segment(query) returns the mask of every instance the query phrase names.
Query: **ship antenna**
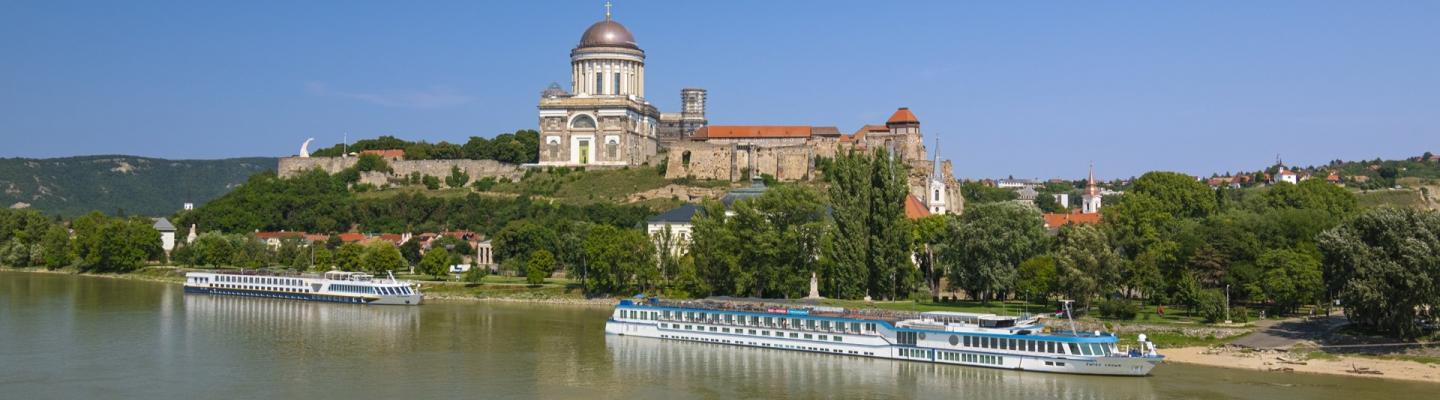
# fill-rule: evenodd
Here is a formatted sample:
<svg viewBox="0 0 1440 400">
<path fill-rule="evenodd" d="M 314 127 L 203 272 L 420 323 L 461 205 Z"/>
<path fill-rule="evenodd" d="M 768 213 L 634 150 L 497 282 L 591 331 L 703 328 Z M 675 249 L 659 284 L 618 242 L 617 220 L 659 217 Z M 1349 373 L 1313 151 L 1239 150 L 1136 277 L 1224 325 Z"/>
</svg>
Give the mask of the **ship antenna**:
<svg viewBox="0 0 1440 400">
<path fill-rule="evenodd" d="M 1073 318 L 1073 310 L 1072 308 L 1073 300 L 1064 300 L 1064 306 L 1066 317 L 1069 322 L 1071 329 L 1071 334 L 1077 334 L 1078 332 L 1075 326 Z"/>
</svg>

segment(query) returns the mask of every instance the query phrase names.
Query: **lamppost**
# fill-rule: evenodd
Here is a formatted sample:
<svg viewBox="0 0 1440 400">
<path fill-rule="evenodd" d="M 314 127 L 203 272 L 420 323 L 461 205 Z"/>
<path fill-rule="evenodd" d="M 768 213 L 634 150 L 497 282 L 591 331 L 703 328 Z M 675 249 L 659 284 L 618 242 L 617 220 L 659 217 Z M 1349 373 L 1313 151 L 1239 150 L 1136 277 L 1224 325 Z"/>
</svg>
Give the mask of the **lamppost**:
<svg viewBox="0 0 1440 400">
<path fill-rule="evenodd" d="M 1230 286 L 1228 283 L 1226 286 L 1226 293 L 1225 316 L 1225 323 L 1228 324 L 1232 323 L 1230 315 L 1230 293 L 1229 295 Z"/>
</svg>

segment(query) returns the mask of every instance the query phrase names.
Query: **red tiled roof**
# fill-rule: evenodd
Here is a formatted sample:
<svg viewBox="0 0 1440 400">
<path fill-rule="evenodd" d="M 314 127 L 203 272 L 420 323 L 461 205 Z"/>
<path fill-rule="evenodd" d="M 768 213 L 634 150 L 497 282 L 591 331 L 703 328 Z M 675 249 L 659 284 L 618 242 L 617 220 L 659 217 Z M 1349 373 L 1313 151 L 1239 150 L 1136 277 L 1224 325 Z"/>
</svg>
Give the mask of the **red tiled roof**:
<svg viewBox="0 0 1440 400">
<path fill-rule="evenodd" d="M 901 107 L 887 120 L 887 124 L 904 123 L 919 123 L 919 122 L 915 115 L 906 107 Z"/>
<path fill-rule="evenodd" d="M 342 233 L 338 235 L 341 241 L 345 243 L 356 242 L 365 239 L 366 235 L 359 233 L 355 233 Z"/>
<path fill-rule="evenodd" d="M 916 198 L 912 195 L 907 195 L 905 203 L 905 214 L 908 219 L 917 220 L 929 216 L 930 213 L 926 207 Z"/>
<path fill-rule="evenodd" d="M 322 234 L 306 234 L 303 239 L 313 242 L 323 242 L 328 240 L 329 236 Z"/>
<path fill-rule="evenodd" d="M 751 126 L 711 125 L 698 129 L 693 136 L 700 138 L 809 138 L 812 134 L 812 127 L 808 126 Z"/>
<path fill-rule="evenodd" d="M 1101 214 L 1097 213 L 1084 213 L 1074 212 L 1069 214 L 1057 213 L 1047 213 L 1043 215 L 1046 228 L 1051 229 L 1058 229 L 1062 226 L 1069 224 L 1099 224 Z"/>
<path fill-rule="evenodd" d="M 276 232 L 255 232 L 254 237 L 261 239 L 267 239 L 276 238 L 280 239 L 291 238 L 301 238 L 305 236 L 305 232 L 281 231 Z"/>
<path fill-rule="evenodd" d="M 403 159 L 405 154 L 404 149 L 386 149 L 384 150 L 365 150 L 360 152 L 360 154 L 374 154 L 387 159 Z"/>
</svg>

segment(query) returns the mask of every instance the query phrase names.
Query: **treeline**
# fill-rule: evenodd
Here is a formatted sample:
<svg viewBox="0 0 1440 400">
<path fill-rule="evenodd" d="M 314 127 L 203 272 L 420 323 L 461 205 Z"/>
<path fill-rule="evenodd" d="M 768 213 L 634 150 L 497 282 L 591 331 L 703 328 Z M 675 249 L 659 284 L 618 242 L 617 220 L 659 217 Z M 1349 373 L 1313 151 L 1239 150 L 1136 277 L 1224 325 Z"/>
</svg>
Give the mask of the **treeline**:
<svg viewBox="0 0 1440 400">
<path fill-rule="evenodd" d="M 630 228 L 639 226 L 652 211 L 644 207 L 632 205 L 598 204 L 579 206 L 533 201 L 525 196 L 511 198 L 484 196 L 474 193 L 458 198 L 433 197 L 414 193 L 399 193 L 389 196 L 361 197 L 346 188 L 343 174 L 329 175 L 317 169 L 286 180 L 270 172 L 255 175 L 231 192 L 192 211 L 178 213 L 174 219 L 180 226 L 196 225 L 203 231 L 235 232 L 271 231 L 302 231 L 318 233 L 356 232 L 434 232 L 448 230 L 469 230 L 493 236 L 513 221 L 527 220 L 547 228 L 578 221 Z"/>
<path fill-rule="evenodd" d="M 312 152 L 311 156 L 324 157 L 339 157 L 347 151 L 352 153 L 368 150 L 383 150 L 402 149 L 408 160 L 436 160 L 459 159 L 492 160 L 516 164 L 537 162 L 539 153 L 538 140 L 538 130 L 519 130 L 513 133 L 501 134 L 492 139 L 473 136 L 463 144 L 456 144 L 443 141 L 434 144 L 423 141 L 411 142 L 391 136 L 381 136 L 377 138 L 359 140 L 348 145 L 339 144 Z"/>
<path fill-rule="evenodd" d="M 1266 188 L 1237 191 L 1225 188 L 1213 189 L 1182 173 L 1150 172 L 1135 180 L 1127 194 L 1116 197 L 1102 210 L 1103 222 L 1097 226 L 1065 226 L 1053 239 L 1044 235 L 1038 212 L 1010 203 L 981 204 L 967 209 L 945 250 L 952 283 L 972 296 L 984 299 L 1021 296 L 1039 300 L 1056 296 L 1077 300 L 1083 308 L 1100 300 L 1113 299 L 1117 304 L 1100 304 L 1102 311 L 1122 317 L 1136 314 L 1128 299 L 1139 298 L 1152 305 L 1179 304 L 1213 321 L 1224 318 L 1226 287 L 1233 302 L 1268 308 L 1274 312 L 1290 312 L 1305 304 L 1317 304 L 1327 299 L 1321 268 L 1321 253 L 1316 241 L 1318 235 L 1359 212 L 1358 202 L 1349 191 L 1321 180 L 1307 180 L 1298 185 L 1283 183 Z"/>
<path fill-rule="evenodd" d="M 160 236 L 149 219 L 136 217 L 108 217 L 95 211 L 70 221 L 69 230 L 62 220 L 47 218 L 34 210 L 18 210 L 2 209 L 0 213 L 0 264 L 12 267 L 44 267 L 50 269 L 74 267 L 93 272 L 128 272 L 138 269 L 146 262 L 164 259 Z"/>
<path fill-rule="evenodd" d="M 398 246 L 388 241 L 376 241 L 366 244 L 352 242 L 343 244 L 336 235 L 324 242 L 308 243 L 298 238 L 281 239 L 278 245 L 271 245 L 251 234 L 228 234 L 216 232 L 207 232 L 197 236 L 193 242 L 180 242 L 172 252 L 171 261 L 179 265 L 201 268 L 234 267 L 257 269 L 262 268 L 283 268 L 299 270 L 326 271 L 333 269 L 346 271 L 367 272 L 379 275 L 406 270 L 413 265 L 420 272 L 438 276 L 445 273 L 450 265 L 459 264 L 466 261 L 464 257 L 473 256 L 475 249 L 468 243 L 450 236 L 444 236 L 434 239 L 431 251 L 423 254 L 418 241 L 408 241 Z M 433 261 L 424 262 L 427 256 Z"/>
</svg>

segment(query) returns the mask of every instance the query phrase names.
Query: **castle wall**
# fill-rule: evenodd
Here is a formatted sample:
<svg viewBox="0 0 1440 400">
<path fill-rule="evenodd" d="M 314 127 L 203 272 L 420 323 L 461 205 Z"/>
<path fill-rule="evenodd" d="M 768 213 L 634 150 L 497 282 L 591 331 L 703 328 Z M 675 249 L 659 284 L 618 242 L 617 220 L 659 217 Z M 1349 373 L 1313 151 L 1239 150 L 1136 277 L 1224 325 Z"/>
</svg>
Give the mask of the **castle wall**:
<svg viewBox="0 0 1440 400">
<path fill-rule="evenodd" d="M 503 163 L 492 160 L 397 160 L 387 162 L 394 172 L 390 173 L 378 172 L 370 172 L 362 173 L 360 182 L 381 186 L 388 183 L 390 179 L 404 179 L 414 173 L 442 178 L 449 176 L 453 167 L 457 167 L 469 175 L 470 180 L 467 184 L 486 177 L 518 179 L 523 178 L 523 172 L 518 165 Z M 332 174 L 354 166 L 358 157 L 312 157 L 308 158 L 288 157 L 279 159 L 278 173 L 281 178 L 289 178 L 313 169 L 319 169 Z"/>
<path fill-rule="evenodd" d="M 793 181 L 811 178 L 815 173 L 813 163 L 816 151 L 802 140 L 790 145 L 775 143 L 765 146 L 758 144 L 753 148 L 733 142 L 722 144 L 713 140 L 708 142 L 678 142 L 672 145 L 667 155 L 666 177 L 670 179 L 689 177 L 697 179 L 736 180 L 743 178 L 744 171 L 753 165 L 757 174 L 769 174 L 782 181 Z"/>
</svg>

